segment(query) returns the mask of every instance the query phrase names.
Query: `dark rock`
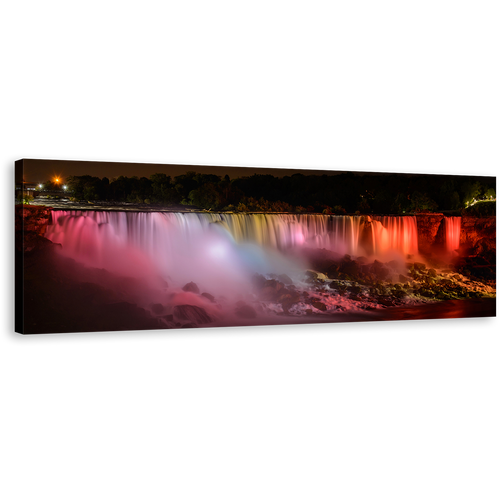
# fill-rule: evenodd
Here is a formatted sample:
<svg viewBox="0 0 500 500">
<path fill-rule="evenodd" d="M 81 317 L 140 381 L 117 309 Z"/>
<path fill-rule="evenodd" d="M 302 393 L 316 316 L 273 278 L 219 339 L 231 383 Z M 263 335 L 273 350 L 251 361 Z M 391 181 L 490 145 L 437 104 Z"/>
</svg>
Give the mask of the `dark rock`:
<svg viewBox="0 0 500 500">
<path fill-rule="evenodd" d="M 339 277 L 339 273 L 340 265 L 337 263 L 333 263 L 326 271 L 326 275 L 331 279 L 335 279 Z"/>
<path fill-rule="evenodd" d="M 156 304 L 152 304 L 151 309 L 153 313 L 158 315 L 162 313 L 164 311 L 164 307 L 163 304 L 159 303 L 154 303 Z"/>
<path fill-rule="evenodd" d="M 415 270 L 421 273 L 421 272 L 425 271 L 426 267 L 427 266 L 423 263 L 418 262 L 414 262 L 413 265 L 414 270 Z"/>
<path fill-rule="evenodd" d="M 198 324 L 204 324 L 211 323 L 213 320 L 206 312 L 203 308 L 197 306 L 189 305 L 179 305 L 174 307 L 173 314 L 176 319 L 180 321 L 187 320 L 194 322 Z"/>
<path fill-rule="evenodd" d="M 378 296 L 376 300 L 377 302 L 378 303 L 387 307 L 390 307 L 395 305 L 395 304 L 394 300 L 389 297 L 385 296 Z"/>
<path fill-rule="evenodd" d="M 200 292 L 199 288 L 196 283 L 192 282 L 188 282 L 182 289 L 183 291 L 195 293 L 195 294 L 199 294 Z"/>
<path fill-rule="evenodd" d="M 206 292 L 205 292 L 201 294 L 201 296 L 206 298 L 207 299 L 211 302 L 214 303 L 215 301 L 215 297 L 212 295 Z"/>
<path fill-rule="evenodd" d="M 364 299 L 365 298 L 356 294 L 352 294 L 352 292 L 349 296 L 350 299 L 356 301 L 363 301 Z"/>
<path fill-rule="evenodd" d="M 253 307 L 249 305 L 241 302 L 235 310 L 236 315 L 243 318 L 250 319 L 254 318 L 258 315 L 256 311 Z"/>
<path fill-rule="evenodd" d="M 262 289 L 260 290 L 259 295 L 260 299 L 264 301 L 276 301 L 278 297 L 278 293 L 284 288 L 284 284 L 276 280 L 266 280 Z"/>
<path fill-rule="evenodd" d="M 355 295 L 359 294 L 362 290 L 360 286 L 355 284 L 351 285 L 352 286 L 347 287 L 347 289 L 351 294 L 355 294 Z"/>
<path fill-rule="evenodd" d="M 277 292 L 274 287 L 270 286 L 267 286 L 262 289 L 259 293 L 259 298 L 264 301 L 271 302 L 276 301 L 277 299 Z"/>
<path fill-rule="evenodd" d="M 312 299 L 311 301 L 311 305 L 317 309 L 322 311 L 326 311 L 327 309 L 326 305 L 324 303 L 317 299 Z"/>
<path fill-rule="evenodd" d="M 393 297 L 400 299 L 402 299 L 406 297 L 407 296 L 407 292 L 404 289 L 400 288 L 398 289 L 394 289 L 392 292 Z"/>
<path fill-rule="evenodd" d="M 351 260 L 350 257 L 347 259 L 345 258 L 340 264 L 339 271 L 350 277 L 351 279 L 355 279 L 359 276 L 360 272 L 360 264 L 356 261 Z"/>
<path fill-rule="evenodd" d="M 377 260 L 375 260 L 371 266 L 371 273 L 373 273 L 378 280 L 382 280 L 386 278 L 389 274 L 389 270 L 382 263 Z"/>
<path fill-rule="evenodd" d="M 281 291 L 278 301 L 282 306 L 284 312 L 288 312 L 291 307 L 296 303 L 300 302 L 300 295 L 297 291 L 289 289 L 284 289 L 286 290 Z"/>
</svg>

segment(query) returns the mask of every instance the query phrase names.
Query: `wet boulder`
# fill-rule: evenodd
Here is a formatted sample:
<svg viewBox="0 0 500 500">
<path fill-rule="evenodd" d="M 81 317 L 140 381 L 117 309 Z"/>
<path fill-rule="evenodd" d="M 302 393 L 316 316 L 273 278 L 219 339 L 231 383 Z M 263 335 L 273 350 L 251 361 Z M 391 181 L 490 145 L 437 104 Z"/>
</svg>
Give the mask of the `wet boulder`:
<svg viewBox="0 0 500 500">
<path fill-rule="evenodd" d="M 282 306 L 284 312 L 288 312 L 291 307 L 299 302 L 300 302 L 300 293 L 295 290 L 291 289 L 283 289 L 278 297 L 278 301 Z"/>
<path fill-rule="evenodd" d="M 382 263 L 377 260 L 375 260 L 371 266 L 370 271 L 375 276 L 377 280 L 383 280 L 388 277 L 390 270 L 385 267 L 383 263 Z"/>
<path fill-rule="evenodd" d="M 420 273 L 424 272 L 426 268 L 426 266 L 424 263 L 418 262 L 414 262 L 413 265 L 413 269 Z"/>
<path fill-rule="evenodd" d="M 188 321 L 193 322 L 197 324 L 205 324 L 213 322 L 212 318 L 211 318 L 203 308 L 197 306 L 187 305 L 180 305 L 174 306 L 173 313 L 174 318 L 179 321 Z"/>
<path fill-rule="evenodd" d="M 200 295 L 205 298 L 210 301 L 210 302 L 215 303 L 215 297 L 209 293 L 205 292 Z"/>
<path fill-rule="evenodd" d="M 326 305 L 321 301 L 319 299 L 313 298 L 311 301 L 311 305 L 315 308 L 322 311 L 326 311 L 327 309 Z"/>
<path fill-rule="evenodd" d="M 354 260 L 351 260 L 350 256 L 346 255 L 339 265 L 339 271 L 353 279 L 357 278 L 359 276 L 361 269 L 359 262 Z"/>
<path fill-rule="evenodd" d="M 200 294 L 200 292 L 199 288 L 197 284 L 191 281 L 191 282 L 188 283 L 181 289 L 186 292 L 191 292 L 196 294 Z"/>
<path fill-rule="evenodd" d="M 278 297 L 279 292 L 284 288 L 284 284 L 276 280 L 272 279 L 273 280 L 266 280 L 263 287 L 259 290 L 259 298 L 264 301 L 276 301 Z"/>
</svg>

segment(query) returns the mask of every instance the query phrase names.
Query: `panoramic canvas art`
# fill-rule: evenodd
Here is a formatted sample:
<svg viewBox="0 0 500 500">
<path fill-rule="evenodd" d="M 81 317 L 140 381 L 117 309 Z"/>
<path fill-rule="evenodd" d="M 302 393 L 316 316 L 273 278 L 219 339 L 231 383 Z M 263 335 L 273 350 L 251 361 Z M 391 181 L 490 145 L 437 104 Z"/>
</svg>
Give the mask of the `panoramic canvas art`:
<svg viewBox="0 0 500 500">
<path fill-rule="evenodd" d="M 184 165 L 118 163 L 27 159 L 16 162 L 15 208 L 15 274 L 16 332 L 28 334 L 128 330 L 160 330 L 215 327 L 479 317 L 496 316 L 496 178 L 471 175 L 440 175 Z"/>
</svg>

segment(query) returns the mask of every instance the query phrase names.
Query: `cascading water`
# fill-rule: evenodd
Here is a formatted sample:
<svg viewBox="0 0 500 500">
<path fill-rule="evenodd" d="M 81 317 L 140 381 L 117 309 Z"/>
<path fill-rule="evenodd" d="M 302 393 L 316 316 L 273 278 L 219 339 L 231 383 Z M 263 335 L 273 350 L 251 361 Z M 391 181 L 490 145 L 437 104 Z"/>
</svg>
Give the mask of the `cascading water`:
<svg viewBox="0 0 500 500">
<path fill-rule="evenodd" d="M 88 279 L 110 291 L 110 297 L 119 294 L 118 299 L 143 308 L 169 328 L 189 323 L 225 325 L 291 322 L 294 317 L 311 318 L 311 306 L 320 314 L 332 314 L 338 311 L 363 310 L 364 303 L 341 294 L 323 293 L 308 282 L 307 270 L 312 250 L 326 251 L 327 258 L 345 262 L 357 257 L 365 257 L 359 262 L 404 260 L 408 254 L 418 254 L 416 221 L 414 217 L 380 217 L 295 214 L 170 213 L 166 212 L 71 211 L 52 211 L 52 219 L 45 236 L 61 246 L 59 253 L 85 266 L 77 279 Z M 185 287 L 191 281 L 195 283 L 198 294 Z"/>
<path fill-rule="evenodd" d="M 144 271 L 144 266 L 156 266 L 164 273 L 171 275 L 177 271 L 196 268 L 196 256 L 204 261 L 205 272 L 208 261 L 220 260 L 231 253 L 233 258 L 225 261 L 225 267 L 233 261 L 238 268 L 246 262 L 256 267 L 255 271 L 266 272 L 262 267 L 269 256 L 294 248 L 322 248 L 341 254 L 379 258 L 396 254 L 402 257 L 418 253 L 417 225 L 414 217 L 387 217 L 339 216 L 292 214 L 169 213 L 163 212 L 140 213 L 134 212 L 77 211 L 52 211 L 52 222 L 47 231 L 46 238 L 61 244 L 66 254 L 89 265 L 98 266 L 114 270 L 125 265 L 131 273 Z"/>
<path fill-rule="evenodd" d="M 461 217 L 445 217 L 444 220 L 445 244 L 446 251 L 450 253 L 455 252 L 459 247 L 460 241 L 461 221 Z"/>
</svg>

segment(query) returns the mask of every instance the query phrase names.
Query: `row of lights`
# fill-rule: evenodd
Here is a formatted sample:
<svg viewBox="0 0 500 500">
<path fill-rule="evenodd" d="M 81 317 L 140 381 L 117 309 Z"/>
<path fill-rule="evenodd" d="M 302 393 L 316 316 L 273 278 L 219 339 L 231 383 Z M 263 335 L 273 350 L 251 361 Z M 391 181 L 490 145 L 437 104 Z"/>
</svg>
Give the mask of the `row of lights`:
<svg viewBox="0 0 500 500">
<path fill-rule="evenodd" d="M 315 170 L 315 167 L 302 167 L 303 170 Z M 252 165 L 252 168 L 263 168 L 265 165 Z M 382 173 L 394 173 L 394 170 L 382 170 Z M 434 175 L 446 175 L 446 172 L 434 172 Z M 68 158 L 68 160 L 78 161 L 81 158 Z M 327 170 L 334 170 L 341 171 L 341 168 L 330 168 Z M 122 163 L 131 163 L 131 160 L 122 160 Z M 210 165 L 210 163 L 198 163 L 198 165 Z M 55 158 L 42 158 L 42 160 L 52 160 Z M 226 165 L 226 167 L 236 167 L 239 165 Z M 145 163 L 159 163 L 156 161 L 148 161 Z M 421 172 L 407 172 L 410 174 L 418 174 Z M 174 165 L 184 165 L 184 163 L 174 163 Z M 357 172 L 366 172 L 366 170 L 357 170 Z M 475 175 L 473 174 L 459 174 L 462 175 Z M 486 177 L 493 174 L 484 174 Z M 96 161 L 107 161 L 105 160 L 93 160 Z M 280 168 L 289 168 L 287 167 L 277 167 Z M 23 158 L 27 158 L 27 156 L 23 156 Z"/>
</svg>

